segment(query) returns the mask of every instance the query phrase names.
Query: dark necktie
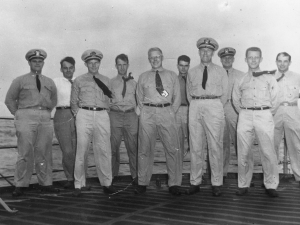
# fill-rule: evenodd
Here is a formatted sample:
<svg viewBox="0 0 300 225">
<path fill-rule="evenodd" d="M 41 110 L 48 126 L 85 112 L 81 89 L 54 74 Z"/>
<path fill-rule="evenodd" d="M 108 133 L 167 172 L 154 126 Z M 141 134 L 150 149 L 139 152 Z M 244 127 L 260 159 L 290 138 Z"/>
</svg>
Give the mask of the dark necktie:
<svg viewBox="0 0 300 225">
<path fill-rule="evenodd" d="M 161 78 L 157 69 L 155 78 L 156 84 L 156 89 L 159 93 L 161 96 L 162 94 L 164 90 L 164 89 Z"/>
<path fill-rule="evenodd" d="M 228 70 L 226 70 L 227 74 L 228 76 Z"/>
<path fill-rule="evenodd" d="M 37 75 L 36 73 L 36 83 L 38 91 L 40 92 L 41 88 L 41 83 L 39 77 L 38 73 Z"/>
<path fill-rule="evenodd" d="M 264 74 L 273 74 L 277 71 L 275 70 L 271 70 L 273 71 L 265 71 L 257 72 L 253 72 L 253 76 L 256 77 L 260 76 Z"/>
<path fill-rule="evenodd" d="M 281 77 L 280 77 L 277 79 L 276 79 L 278 83 L 285 75 L 286 74 L 282 74 Z"/>
<path fill-rule="evenodd" d="M 131 75 L 131 71 L 126 79 L 124 76 L 122 77 L 123 81 L 123 88 L 122 93 L 123 99 L 125 97 L 126 89 L 126 82 L 130 80 L 130 79 L 134 79 Z"/>
<path fill-rule="evenodd" d="M 187 80 L 186 76 L 183 75 L 182 78 L 186 84 L 186 78 Z"/>
<path fill-rule="evenodd" d="M 208 78 L 207 71 L 207 67 L 206 65 L 203 73 L 202 85 L 203 89 L 205 89 L 207 80 Z"/>
<path fill-rule="evenodd" d="M 106 85 L 99 79 L 94 76 L 93 77 L 93 78 L 97 84 L 99 88 L 103 91 L 104 95 L 109 96 L 107 97 L 112 98 L 112 93 Z"/>
<path fill-rule="evenodd" d="M 68 80 L 71 84 L 72 85 L 73 84 L 73 80 L 72 79 L 68 79 Z"/>
</svg>

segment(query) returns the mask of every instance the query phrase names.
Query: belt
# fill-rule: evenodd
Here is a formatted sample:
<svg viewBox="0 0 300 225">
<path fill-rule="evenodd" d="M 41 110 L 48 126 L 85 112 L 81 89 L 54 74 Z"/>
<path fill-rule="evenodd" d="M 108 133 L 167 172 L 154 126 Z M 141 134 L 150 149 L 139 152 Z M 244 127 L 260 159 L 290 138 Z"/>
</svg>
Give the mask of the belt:
<svg viewBox="0 0 300 225">
<path fill-rule="evenodd" d="M 251 110 L 266 110 L 271 108 L 269 107 L 247 107 L 249 108 L 245 107 L 241 107 L 242 109 Z"/>
<path fill-rule="evenodd" d="M 182 103 L 181 106 L 188 106 L 188 104 Z"/>
<path fill-rule="evenodd" d="M 71 109 L 71 107 L 69 106 L 62 106 L 60 107 L 56 107 L 56 110 L 65 109 Z"/>
<path fill-rule="evenodd" d="M 110 109 L 110 111 L 115 112 L 125 113 L 134 112 L 135 110 L 135 108 L 133 108 L 123 111 L 122 110 Z"/>
<path fill-rule="evenodd" d="M 156 107 L 166 107 L 172 105 L 170 103 L 162 104 L 158 104 L 144 103 L 145 106 Z"/>
<path fill-rule="evenodd" d="M 298 105 L 297 102 L 290 103 L 286 102 L 283 102 L 279 104 L 282 106 L 297 106 Z"/>
<path fill-rule="evenodd" d="M 33 106 L 35 107 L 30 107 L 26 109 L 31 109 L 44 110 L 49 110 L 49 108 L 41 106 Z"/>
<path fill-rule="evenodd" d="M 220 96 L 192 96 L 192 99 L 216 99 L 220 98 Z"/>
<path fill-rule="evenodd" d="M 86 110 L 97 111 L 107 110 L 107 108 L 95 107 L 79 107 Z"/>
</svg>

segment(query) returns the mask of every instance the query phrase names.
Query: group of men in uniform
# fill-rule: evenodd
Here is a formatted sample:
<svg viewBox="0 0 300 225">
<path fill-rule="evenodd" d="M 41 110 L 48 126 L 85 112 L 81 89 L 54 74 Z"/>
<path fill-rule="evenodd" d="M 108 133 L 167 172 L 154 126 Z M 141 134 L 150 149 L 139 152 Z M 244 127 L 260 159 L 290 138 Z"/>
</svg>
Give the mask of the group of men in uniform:
<svg viewBox="0 0 300 225">
<path fill-rule="evenodd" d="M 230 156 L 230 145 L 232 140 L 238 156 L 238 188 L 237 195 L 246 195 L 250 186 L 253 172 L 253 154 L 251 149 L 255 135 L 258 141 L 264 175 L 264 186 L 268 195 L 272 197 L 278 197 L 276 190 L 279 183 L 279 176 L 277 166 L 277 155 L 281 139 L 285 136 L 291 160 L 292 169 L 296 180 L 300 182 L 300 129 L 300 112 L 297 106 L 300 84 L 300 76 L 290 71 L 291 57 L 287 52 L 279 53 L 276 58 L 278 71 L 261 71 L 259 66 L 262 60 L 262 51 L 256 47 L 247 48 L 245 59 L 249 69 L 246 74 L 233 68 L 235 49 L 230 47 L 223 48 L 218 52 L 223 68 L 212 62 L 212 57 L 220 46 L 213 38 L 203 37 L 196 42 L 200 58 L 200 64 L 189 70 L 190 58 L 185 55 L 178 57 L 177 64 L 179 75 L 163 67 L 163 54 L 160 48 L 149 48 L 148 59 L 152 69 L 141 74 L 137 82 L 128 74 L 129 60 L 127 55 L 121 54 L 116 57 L 115 62 L 118 75 L 111 80 L 98 72 L 103 55 L 99 50 L 92 49 L 84 52 L 81 58 L 87 68 L 88 72 L 74 79 L 75 61 L 73 57 L 66 57 L 60 61 L 63 77 L 52 80 L 41 74 L 47 54 L 43 49 L 32 49 L 25 55 L 30 67 L 30 72 L 15 79 L 7 92 L 5 103 L 10 111 L 15 117 L 15 124 L 18 140 L 18 157 L 15 173 L 15 189 L 12 196 L 19 196 L 23 194 L 24 188 L 29 186 L 34 164 L 41 189 L 46 192 L 59 192 L 52 185 L 52 142 L 53 134 L 51 122 L 51 111 L 56 106 L 54 121 L 54 130 L 63 153 L 62 163 L 67 179 L 66 188 L 75 188 L 73 195 L 77 197 L 81 196 L 83 190 L 89 190 L 86 180 L 88 152 L 92 143 L 97 174 L 105 194 L 112 194 L 116 192 L 113 184 L 119 172 L 120 158 L 119 148 L 123 136 L 129 159 L 129 166 L 136 195 L 145 193 L 152 175 L 156 139 L 158 135 L 165 149 L 169 191 L 172 195 L 181 195 L 181 190 L 183 159 L 186 153 L 184 143 L 187 136 L 191 157 L 190 187 L 185 193 L 194 194 L 200 191 L 204 169 L 206 148 L 211 170 L 212 196 L 222 196 L 221 187 L 228 171 Z M 138 106 L 140 113 L 139 118 L 136 112 Z"/>
</svg>

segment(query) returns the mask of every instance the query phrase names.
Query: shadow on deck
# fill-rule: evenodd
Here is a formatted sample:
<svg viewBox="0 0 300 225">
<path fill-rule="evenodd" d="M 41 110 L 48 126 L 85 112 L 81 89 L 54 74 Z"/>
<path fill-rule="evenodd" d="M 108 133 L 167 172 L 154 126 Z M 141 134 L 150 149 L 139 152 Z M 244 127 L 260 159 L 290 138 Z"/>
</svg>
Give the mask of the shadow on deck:
<svg viewBox="0 0 300 225">
<path fill-rule="evenodd" d="M 271 198 L 266 195 L 264 190 L 261 186 L 262 182 L 261 174 L 254 177 L 255 187 L 251 188 L 247 196 L 240 197 L 235 195 L 237 187 L 237 180 L 234 174 L 231 174 L 225 183 L 222 189 L 223 193 L 222 197 L 213 197 L 211 193 L 211 185 L 206 176 L 206 182 L 202 184 L 200 193 L 190 196 L 184 194 L 180 196 L 176 197 L 168 193 L 168 188 L 166 184 L 167 179 L 167 175 L 153 175 L 151 183 L 144 195 L 134 195 L 132 186 L 114 196 L 109 196 L 104 194 L 97 178 L 92 178 L 88 179 L 88 184 L 92 186 L 91 191 L 83 192 L 83 196 L 78 198 L 72 196 L 72 191 L 62 189 L 63 181 L 55 182 L 55 186 L 60 188 L 61 192 L 58 194 L 43 194 L 38 190 L 36 185 L 32 185 L 25 195 L 19 198 L 12 198 L 11 195 L 12 188 L 1 188 L 1 197 L 9 207 L 14 208 L 19 211 L 13 214 L 6 211 L 2 208 L 0 210 L 0 224 L 5 224 L 9 225 L 16 224 L 28 225 L 39 224 L 71 225 L 88 224 L 113 224 L 117 225 L 154 224 L 239 224 L 300 224 L 300 192 L 299 183 L 292 179 L 287 182 L 281 182 L 278 190 L 280 198 Z M 129 176 L 123 176 L 114 184 L 118 190 L 125 189 L 130 182 Z M 189 187 L 189 174 L 183 174 L 183 180 L 182 191 Z M 162 184 L 160 189 L 156 185 L 156 179 L 159 178 Z"/>
</svg>

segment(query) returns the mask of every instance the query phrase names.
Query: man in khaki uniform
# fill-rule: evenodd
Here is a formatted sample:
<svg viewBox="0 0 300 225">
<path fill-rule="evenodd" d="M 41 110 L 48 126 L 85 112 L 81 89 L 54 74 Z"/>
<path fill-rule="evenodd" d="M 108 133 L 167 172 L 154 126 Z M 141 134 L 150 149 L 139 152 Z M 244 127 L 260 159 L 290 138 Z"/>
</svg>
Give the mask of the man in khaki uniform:
<svg viewBox="0 0 300 225">
<path fill-rule="evenodd" d="M 189 103 L 187 98 L 186 89 L 186 81 L 189 68 L 190 64 L 190 59 L 189 57 L 185 55 L 181 55 L 180 57 L 179 55 L 177 62 L 177 66 L 179 73 L 178 78 L 180 85 L 181 100 L 181 104 L 176 114 L 176 120 L 178 127 L 180 147 L 181 149 L 181 160 L 185 159 L 184 158 L 184 155 L 187 153 L 188 149 L 186 151 L 184 148 L 185 137 L 189 138 L 188 131 L 188 107 Z"/>
<path fill-rule="evenodd" d="M 111 99 L 109 117 L 110 115 L 111 133 L 112 163 L 112 173 L 114 180 L 118 176 L 120 161 L 120 154 L 119 150 L 122 139 L 122 135 L 123 136 L 129 159 L 129 164 L 131 175 L 135 185 L 137 181 L 137 170 L 136 166 L 137 162 L 137 149 L 138 127 L 138 117 L 136 113 L 136 89 L 137 83 L 130 74 L 128 76 L 127 72 L 129 65 L 129 61 L 128 56 L 124 54 L 120 54 L 115 58 L 116 65 L 115 65 L 118 72 L 117 76 L 111 79 L 110 85 L 110 89 L 112 93 L 113 98 Z"/>
<path fill-rule="evenodd" d="M 279 90 L 278 97 L 280 105 L 274 117 L 275 127 L 275 149 L 278 155 L 280 144 L 283 136 L 285 136 L 286 141 L 287 145 L 287 149 L 290 157 L 291 165 L 294 176 L 298 183 L 300 180 L 300 156 L 299 152 L 300 146 L 300 113 L 297 102 L 299 97 L 300 81 L 300 74 L 298 74 L 289 70 L 289 67 L 291 63 L 291 56 L 285 52 L 280 52 L 276 58 L 276 63 L 279 70 L 275 73 L 275 77 L 277 81 L 279 86 Z"/>
<path fill-rule="evenodd" d="M 36 171 L 38 181 L 41 186 L 43 191 L 57 193 L 59 190 L 52 187 L 52 151 L 53 129 L 51 118 L 51 112 L 57 102 L 57 90 L 53 80 L 41 74 L 47 54 L 43 49 L 33 49 L 28 51 L 25 57 L 30 67 L 30 72 L 14 79 L 7 93 L 5 102 L 11 114 L 15 116 L 15 122 L 18 150 L 18 157 L 16 165 L 14 182 L 16 187 L 12 194 L 15 197 L 22 195 L 25 187 L 29 186 L 34 166 Z"/>
<path fill-rule="evenodd" d="M 275 114 L 278 107 L 278 100 L 277 96 L 278 92 L 278 85 L 276 80 L 273 75 L 271 75 L 269 71 L 261 71 L 259 66 L 262 60 L 262 53 L 260 48 L 255 47 L 247 48 L 245 61 L 248 65 L 249 69 L 240 81 L 235 83 L 232 96 L 234 106 L 239 113 L 239 117 L 237 131 L 238 161 L 238 188 L 237 195 L 243 195 L 247 194 L 253 174 L 253 158 L 251 152 L 255 135 L 256 135 L 259 146 L 264 175 L 264 185 L 266 189 L 266 193 L 271 197 L 277 197 L 278 195 L 276 189 L 279 183 L 279 178 L 276 154 L 274 146 L 274 123 L 272 114 Z"/>
<path fill-rule="evenodd" d="M 225 118 L 226 124 L 224 129 L 223 146 L 223 172 L 224 180 L 227 175 L 231 158 L 230 151 L 231 139 L 233 143 L 237 154 L 237 149 L 236 138 L 237 134 L 236 132 L 238 119 L 238 115 L 236 111 L 233 106 L 231 97 L 234 83 L 242 77 L 244 73 L 238 70 L 233 68 L 233 63 L 235 59 L 234 57 L 236 53 L 235 49 L 230 47 L 226 47 L 219 50 L 218 55 L 223 66 L 227 73 L 228 77 L 228 97 L 227 101 L 224 106 Z"/>
<path fill-rule="evenodd" d="M 203 165 L 205 163 L 204 154 L 206 141 L 203 138 L 207 138 L 209 159 L 211 167 L 211 174 L 212 192 L 213 196 L 221 196 L 221 190 L 220 188 L 223 184 L 223 133 L 225 122 L 223 106 L 226 103 L 228 94 L 228 77 L 225 70 L 221 67 L 213 63 L 212 60 L 214 53 L 218 48 L 218 44 L 213 38 L 203 37 L 198 40 L 196 45 L 199 50 L 200 64 L 190 70 L 187 79 L 187 96 L 190 103 L 189 114 L 190 147 L 191 159 L 191 175 L 190 179 L 191 185 L 187 193 L 191 195 L 200 191 L 200 184 L 202 183 Z"/>
<path fill-rule="evenodd" d="M 86 174 L 88 150 L 89 150 L 91 141 L 92 141 L 96 169 L 99 180 L 105 194 L 111 194 L 115 192 L 112 182 L 111 155 L 110 130 L 110 123 L 109 116 L 107 112 L 109 108 L 109 99 L 112 98 L 112 94 L 108 87 L 110 80 L 105 76 L 99 73 L 100 66 L 103 55 L 99 50 L 91 49 L 85 51 L 82 55 L 81 59 L 85 62 L 88 72 L 76 78 L 72 86 L 71 97 L 71 109 L 76 119 L 77 145 L 74 176 L 75 184 L 75 190 L 72 196 L 79 197 L 81 194 L 81 190 L 86 187 Z"/>
<path fill-rule="evenodd" d="M 160 138 L 165 149 L 168 178 L 169 192 L 174 195 L 180 195 L 179 185 L 181 185 L 182 177 L 182 163 L 180 155 L 181 153 L 179 143 L 175 114 L 179 107 L 181 102 L 180 89 L 178 78 L 175 72 L 163 68 L 162 64 L 163 60 L 163 56 L 162 51 L 158 48 L 150 48 L 148 52 L 148 58 L 151 65 L 152 69 L 140 75 L 137 87 L 137 97 L 138 105 L 141 111 L 139 125 L 138 150 L 138 185 L 135 190 L 135 193 L 141 194 L 146 192 L 146 186 L 148 186 L 152 175 L 154 155 L 157 133 Z"/>
</svg>

